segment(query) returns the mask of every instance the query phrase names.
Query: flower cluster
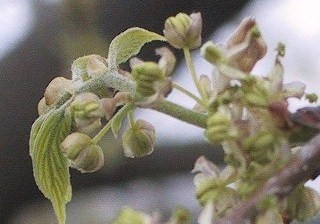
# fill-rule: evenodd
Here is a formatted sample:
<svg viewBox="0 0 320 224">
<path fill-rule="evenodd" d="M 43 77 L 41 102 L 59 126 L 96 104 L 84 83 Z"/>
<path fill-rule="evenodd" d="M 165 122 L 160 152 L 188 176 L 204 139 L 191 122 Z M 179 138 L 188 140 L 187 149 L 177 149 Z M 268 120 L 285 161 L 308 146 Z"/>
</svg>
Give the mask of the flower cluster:
<svg viewBox="0 0 320 224">
<path fill-rule="evenodd" d="M 289 137 L 294 127 L 291 114 L 288 110 L 288 98 L 300 98 L 305 95 L 305 85 L 300 82 L 283 83 L 283 76 L 284 70 L 280 60 L 284 55 L 284 46 L 278 49 L 274 65 L 270 72 L 264 76 L 257 76 L 250 73 L 255 65 L 266 53 L 266 45 L 253 18 L 245 18 L 236 31 L 227 41 L 225 45 L 218 45 L 208 42 L 202 46 L 201 53 L 206 60 L 214 65 L 215 69 L 211 83 L 208 77 L 203 85 L 206 90 L 209 103 L 207 108 L 201 108 L 208 111 L 209 116 L 205 133 L 207 140 L 214 144 L 221 144 L 225 153 L 225 160 L 227 167 L 222 171 L 218 171 L 211 163 L 202 157 L 196 164 L 194 170 L 203 174 L 212 173 L 199 181 L 198 173 L 196 177 L 197 195 L 198 199 L 205 207 L 201 219 L 201 223 L 211 223 L 211 220 L 224 216 L 228 210 L 241 199 L 249 198 L 260 186 L 281 169 L 284 164 L 294 155 L 290 149 L 293 145 Z M 280 199 L 277 203 L 269 203 L 259 209 L 259 214 L 255 218 L 255 223 L 283 223 L 282 216 L 291 219 L 305 220 L 316 214 L 319 208 L 319 196 L 313 191 L 312 197 L 306 196 L 310 193 L 302 194 L 294 192 L 289 197 Z M 312 205 L 312 211 L 299 205 L 299 209 L 292 212 L 292 206 L 288 201 L 298 195 L 303 196 L 298 201 L 308 200 Z M 310 191 L 304 187 L 304 191 Z"/>
<path fill-rule="evenodd" d="M 71 67 L 72 79 L 61 77 L 56 78 L 50 82 L 38 106 L 39 117 L 33 124 L 30 136 L 30 152 L 33 162 L 35 180 L 43 194 L 51 201 L 60 224 L 65 224 L 65 205 L 71 198 L 71 189 L 69 167 L 75 168 L 84 173 L 97 171 L 104 165 L 105 157 L 103 149 L 97 144 L 110 130 L 117 138 L 120 132 L 125 157 L 145 157 L 153 152 L 156 139 L 155 129 L 151 123 L 141 119 L 135 120 L 134 111 L 138 108 L 148 108 L 157 110 L 204 129 L 205 140 L 215 145 L 221 145 L 224 151 L 225 168 L 220 168 L 203 156 L 196 161 L 193 171 L 197 199 L 203 208 L 199 218 L 199 224 L 210 224 L 226 216 L 243 201 L 248 200 L 258 193 L 260 188 L 282 170 L 301 148 L 297 144 L 310 139 L 319 128 L 319 108 L 303 108 L 293 115 L 288 109 L 288 99 L 305 97 L 310 102 L 317 102 L 317 94 L 305 94 L 305 85 L 301 82 L 284 83 L 284 70 L 281 61 L 285 54 L 284 44 L 279 44 L 276 50 L 275 62 L 268 74 L 254 75 L 252 71 L 257 62 L 267 54 L 267 47 L 254 19 L 250 17 L 244 19 L 236 30 L 224 44 L 215 44 L 209 40 L 201 46 L 202 18 L 200 13 L 187 14 L 181 13 L 164 21 L 164 36 L 139 28 L 130 28 L 111 41 L 107 59 L 98 55 L 89 55 L 76 59 Z M 317 192 L 303 185 L 304 180 L 290 187 L 290 191 L 281 195 L 269 194 L 257 199 L 255 210 L 250 218 L 251 223 L 270 223 L 281 224 L 293 220 L 304 221 L 317 214 L 320 209 L 320 197 Z M 138 54 L 144 44 L 155 40 L 165 41 L 172 47 L 183 50 L 189 71 L 198 92 L 195 94 L 172 80 L 171 76 L 177 59 L 168 47 L 157 48 L 155 52 L 161 58 L 157 61 L 144 61 L 134 56 Z M 148 215 L 125 207 L 113 223 L 117 224 L 161 224 L 158 214 Z M 201 56 L 214 66 L 212 77 L 204 74 L 198 76 L 189 50 L 200 48 Z M 196 105 L 191 109 L 179 105 L 165 99 L 173 90 L 178 90 L 194 100 Z M 191 224 L 190 213 L 185 209 L 180 207 L 175 209 L 167 224 Z M 121 69 L 120 64 L 128 61 L 131 69 L 127 71 Z M 129 121 L 126 128 L 121 130 L 124 126 L 126 117 Z"/>
</svg>

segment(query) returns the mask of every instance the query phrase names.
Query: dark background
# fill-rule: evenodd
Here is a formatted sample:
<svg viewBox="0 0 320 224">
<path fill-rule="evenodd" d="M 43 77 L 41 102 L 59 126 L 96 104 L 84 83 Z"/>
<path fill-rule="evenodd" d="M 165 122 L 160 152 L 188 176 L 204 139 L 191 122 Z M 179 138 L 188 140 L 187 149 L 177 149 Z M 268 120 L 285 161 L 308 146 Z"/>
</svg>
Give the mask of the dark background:
<svg viewBox="0 0 320 224">
<path fill-rule="evenodd" d="M 115 36 L 129 27 L 136 26 L 145 28 L 155 32 L 162 33 L 163 25 L 166 18 L 181 12 L 189 13 L 201 11 L 204 23 L 203 34 L 204 39 L 223 23 L 231 19 L 248 1 L 244 0 L 235 0 L 169 1 L 126 0 L 92 1 L 92 5 L 86 6 L 84 1 L 65 0 L 63 5 L 47 5 L 37 1 L 33 2 L 37 15 L 35 28 L 28 37 L 0 61 L 0 87 L 1 91 L 0 104 L 1 108 L 0 155 L 0 223 L 7 223 L 9 217 L 23 205 L 42 196 L 37 188 L 33 179 L 31 161 L 29 156 L 28 141 L 30 128 L 37 115 L 36 107 L 43 94 L 44 89 L 51 79 L 58 75 L 68 75 L 72 60 L 85 54 L 96 53 L 106 56 L 107 43 Z M 77 171 L 72 171 L 72 179 L 74 191 L 80 190 L 93 185 L 107 185 L 135 178 L 144 175 L 149 176 L 162 175 L 183 170 L 190 170 L 194 161 L 199 155 L 209 152 L 210 146 L 204 143 L 200 145 L 183 146 L 196 149 L 187 154 L 183 154 L 178 150 L 158 150 L 156 154 L 136 161 L 124 159 L 122 163 L 107 172 L 99 172 L 88 175 L 80 175 Z M 153 56 L 152 45 L 144 48 L 142 57 Z"/>
</svg>

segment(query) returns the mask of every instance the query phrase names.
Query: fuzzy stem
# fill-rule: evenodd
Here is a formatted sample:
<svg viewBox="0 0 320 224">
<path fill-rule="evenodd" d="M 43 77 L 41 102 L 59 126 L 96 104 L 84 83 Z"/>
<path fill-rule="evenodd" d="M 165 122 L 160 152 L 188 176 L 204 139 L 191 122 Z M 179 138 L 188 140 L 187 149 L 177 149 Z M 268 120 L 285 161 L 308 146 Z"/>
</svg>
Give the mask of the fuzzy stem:
<svg viewBox="0 0 320 224">
<path fill-rule="evenodd" d="M 135 91 L 135 83 L 130 79 L 125 77 L 116 71 L 106 71 L 105 73 L 99 76 L 88 81 L 82 86 L 75 91 L 75 94 L 86 92 L 91 92 L 96 93 L 103 89 L 108 88 L 113 88 L 117 90 L 125 92 L 134 93 Z M 203 113 L 197 112 L 176 104 L 165 99 L 160 99 L 152 108 L 160 112 L 164 113 L 181 120 L 199 127 L 204 128 L 206 127 L 206 123 L 207 115 Z M 68 92 L 62 96 L 60 101 L 67 101 L 71 96 Z"/>
<path fill-rule="evenodd" d="M 206 126 L 207 115 L 202 113 L 187 109 L 186 108 L 169 101 L 165 99 L 161 99 L 154 104 L 152 108 L 158 111 L 176 118 L 178 119 L 194 125 L 203 128 L 207 127 Z"/>
</svg>

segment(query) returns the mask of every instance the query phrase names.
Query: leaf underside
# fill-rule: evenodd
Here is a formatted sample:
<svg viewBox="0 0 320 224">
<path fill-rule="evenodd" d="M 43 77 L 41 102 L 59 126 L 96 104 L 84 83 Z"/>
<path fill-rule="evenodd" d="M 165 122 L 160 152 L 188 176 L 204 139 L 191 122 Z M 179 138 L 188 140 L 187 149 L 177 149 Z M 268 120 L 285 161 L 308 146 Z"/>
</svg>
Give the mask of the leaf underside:
<svg viewBox="0 0 320 224">
<path fill-rule="evenodd" d="M 120 64 L 127 61 L 130 58 L 138 54 L 142 46 L 147 43 L 156 40 L 165 41 L 164 37 L 158 34 L 138 27 L 133 27 L 135 28 L 130 28 L 120 34 L 114 38 L 110 44 L 109 49 L 108 61 L 109 63 L 109 68 L 114 69 Z"/>
<path fill-rule="evenodd" d="M 60 224 L 64 224 L 66 220 L 65 204 L 71 200 L 71 188 L 68 160 L 63 156 L 60 148 L 60 144 L 63 140 L 71 131 L 71 117 L 65 113 L 65 106 L 63 106 L 58 109 L 49 111 L 48 113 L 39 117 L 34 123 L 31 130 L 29 145 L 30 147 L 30 153 L 32 160 L 34 177 L 37 185 L 40 190 L 51 202 L 58 220 Z"/>
</svg>

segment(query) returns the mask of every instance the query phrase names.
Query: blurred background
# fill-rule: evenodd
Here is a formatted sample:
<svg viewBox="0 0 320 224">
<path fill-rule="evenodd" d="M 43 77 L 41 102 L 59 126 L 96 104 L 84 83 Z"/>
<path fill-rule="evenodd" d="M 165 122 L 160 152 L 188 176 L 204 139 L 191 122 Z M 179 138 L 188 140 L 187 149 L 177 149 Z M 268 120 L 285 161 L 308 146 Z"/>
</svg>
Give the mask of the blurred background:
<svg viewBox="0 0 320 224">
<path fill-rule="evenodd" d="M 129 0 L 0 0 L 0 88 L 1 92 L 0 103 L 0 223 L 21 224 L 55 223 L 55 217 L 49 203 L 37 188 L 33 179 L 31 160 L 29 156 L 28 141 L 30 128 L 37 115 L 37 103 L 42 98 L 45 87 L 56 76 L 70 77 L 70 67 L 74 59 L 89 54 L 107 55 L 108 43 L 119 33 L 132 26 L 138 26 L 161 34 L 165 19 L 180 12 L 190 13 L 201 12 L 204 21 L 203 36 L 204 41 L 210 39 L 216 42 L 221 42 L 230 35 L 242 18 L 249 15 L 255 16 L 270 49 L 266 58 L 259 62 L 254 72 L 258 74 L 265 74 L 273 64 L 276 45 L 280 41 L 286 44 L 287 54 L 283 61 L 286 72 L 286 80 L 302 80 L 308 85 L 308 91 L 319 94 L 320 68 L 320 48 L 317 43 L 320 38 L 320 15 L 318 11 L 320 4 L 317 0 L 284 0 L 280 1 L 238 0 L 167 1 Z M 72 202 L 68 204 L 68 219 L 71 224 L 106 223 L 116 215 L 120 208 L 126 205 L 149 212 L 158 211 L 166 218 L 177 205 L 185 206 L 196 214 L 200 209 L 194 197 L 194 189 L 190 172 L 197 157 L 204 154 L 218 164 L 222 164 L 223 158 L 221 150 L 214 149 L 202 139 L 202 130 L 152 111 L 138 111 L 136 115 L 150 121 L 156 128 L 158 135 L 156 150 L 151 156 L 139 159 L 128 159 L 123 156 L 120 144 L 110 136 L 105 140 L 106 166 L 101 170 L 92 174 L 83 174 L 71 169 L 71 175 L 74 193 Z M 194 90 L 183 62 L 180 60 L 174 75 L 176 81 Z M 200 58 L 196 50 L 194 56 L 199 73 L 211 74 L 212 67 Z M 157 60 L 154 54 L 154 48 L 160 46 L 159 43 L 152 43 L 143 48 L 140 58 Z M 191 108 L 193 104 L 174 91 L 168 98 Z M 291 108 L 293 110 L 307 103 L 292 101 Z M 175 51 L 176 56 L 181 59 L 181 52 Z M 316 187 L 317 181 L 309 184 Z"/>
</svg>

